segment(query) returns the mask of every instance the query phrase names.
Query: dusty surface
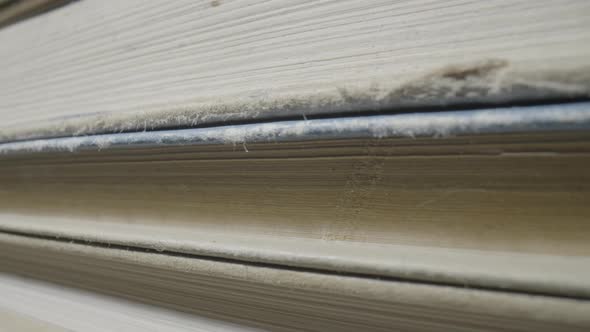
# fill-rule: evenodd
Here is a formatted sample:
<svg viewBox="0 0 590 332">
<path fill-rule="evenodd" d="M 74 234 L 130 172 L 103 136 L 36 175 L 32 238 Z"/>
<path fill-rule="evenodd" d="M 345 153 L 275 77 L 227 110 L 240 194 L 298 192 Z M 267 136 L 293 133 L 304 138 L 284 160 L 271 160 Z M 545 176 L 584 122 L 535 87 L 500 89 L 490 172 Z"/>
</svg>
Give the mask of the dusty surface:
<svg viewBox="0 0 590 332">
<path fill-rule="evenodd" d="M 589 97 L 590 87 L 590 27 L 587 18 L 590 13 L 590 4 L 584 0 L 531 2 L 526 0 L 492 2 L 470 1 L 431 2 L 349 1 L 328 2 L 288 1 L 268 2 L 254 1 L 176 1 L 172 3 L 151 4 L 144 1 L 113 2 L 105 6 L 103 1 L 81 1 L 25 22 L 0 30 L 0 61 L 4 66 L 0 84 L 0 140 L 6 140 L 194 126 L 226 122 L 283 117 L 311 117 L 315 115 L 367 111 L 391 111 L 468 104 L 494 104 Z"/>
</svg>

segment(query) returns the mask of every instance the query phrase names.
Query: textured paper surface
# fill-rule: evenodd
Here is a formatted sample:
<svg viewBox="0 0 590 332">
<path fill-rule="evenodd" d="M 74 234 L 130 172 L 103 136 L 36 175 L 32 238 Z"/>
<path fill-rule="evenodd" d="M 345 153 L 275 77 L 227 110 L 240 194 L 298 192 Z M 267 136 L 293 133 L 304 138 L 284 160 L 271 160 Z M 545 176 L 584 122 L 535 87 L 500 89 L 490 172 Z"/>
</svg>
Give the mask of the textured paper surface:
<svg viewBox="0 0 590 332">
<path fill-rule="evenodd" d="M 339 139 L 247 144 L 249 148 L 228 144 L 164 146 L 147 146 L 66 152 L 7 154 L 0 161 L 0 228 L 5 231 L 48 237 L 150 249 L 259 263 L 443 283 L 586 298 L 590 293 L 588 263 L 590 236 L 588 133 L 584 131 L 550 132 L 428 138 Z"/>
<path fill-rule="evenodd" d="M 136 332 L 153 331 L 164 331 L 251 332 L 260 330 L 199 316 L 161 308 L 119 298 L 27 278 L 23 278 L 16 275 L 0 273 L 0 331 L 13 332 L 67 332 L 130 331 Z"/>
<path fill-rule="evenodd" d="M 393 2 L 386 0 L 309 1 L 293 0 L 271 1 L 247 0 L 153 2 L 140 0 L 118 1 L 85 0 L 73 3 L 40 16 L 0 30 L 2 75 L 0 79 L 0 139 L 7 140 L 179 127 L 281 117 L 300 118 L 322 114 L 437 107 L 445 105 L 524 102 L 588 97 L 590 89 L 590 3 L 583 0 L 555 1 L 409 1 Z"/>
<path fill-rule="evenodd" d="M 450 287 L 304 272 L 158 254 L 98 247 L 0 234 L 0 256 L 4 263 L 0 267 L 1 271 L 12 272 L 135 299 L 191 313 L 277 331 L 298 331 L 303 327 L 310 331 L 359 331 L 388 331 L 392 329 L 419 331 L 453 330 L 458 331 L 496 331 L 500 329 L 519 331 L 583 331 L 589 327 L 589 302 L 571 299 L 477 290 L 460 287 Z"/>
<path fill-rule="evenodd" d="M 211 318 L 272 330 L 330 330 L 495 331 L 501 329 L 523 331 L 586 330 L 589 325 L 589 149 L 587 104 L 466 112 L 465 107 L 574 101 L 590 97 L 590 4 L 586 1 L 288 1 L 111 1 L 84 0 L 0 30 L 0 153 L 0 270 L 119 296 Z M 439 111 L 451 108 L 459 111 L 341 119 L 345 116 Z M 271 119 L 290 122 L 257 123 Z"/>
</svg>

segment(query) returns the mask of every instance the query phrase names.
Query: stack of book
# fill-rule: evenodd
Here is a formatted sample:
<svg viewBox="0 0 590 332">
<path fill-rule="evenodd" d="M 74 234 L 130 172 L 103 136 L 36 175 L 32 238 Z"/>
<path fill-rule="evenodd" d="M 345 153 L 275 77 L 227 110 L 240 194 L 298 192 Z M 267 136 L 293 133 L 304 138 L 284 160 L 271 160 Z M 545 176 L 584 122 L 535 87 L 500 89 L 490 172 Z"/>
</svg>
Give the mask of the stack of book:
<svg viewBox="0 0 590 332">
<path fill-rule="evenodd" d="M 25 331 L 106 330 L 441 331 L 526 331 L 585 330 L 590 327 L 590 85 L 590 4 L 584 1 L 419 1 L 140 1 L 110 2 L 85 0 L 71 3 L 0 29 L 0 293 L 0 324 Z"/>
</svg>

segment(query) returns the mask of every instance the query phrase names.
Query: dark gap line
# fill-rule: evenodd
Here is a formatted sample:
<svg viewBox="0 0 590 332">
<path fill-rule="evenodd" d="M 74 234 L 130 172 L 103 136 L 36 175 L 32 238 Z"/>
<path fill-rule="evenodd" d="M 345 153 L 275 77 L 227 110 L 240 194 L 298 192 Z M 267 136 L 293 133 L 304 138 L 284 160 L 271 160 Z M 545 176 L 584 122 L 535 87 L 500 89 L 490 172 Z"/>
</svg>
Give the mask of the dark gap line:
<svg viewBox="0 0 590 332">
<path fill-rule="evenodd" d="M 27 0 L 12 0 L 0 6 L 0 10 L 5 11 L 13 11 L 12 15 L 9 16 L 0 21 L 0 29 L 35 17 L 65 6 L 69 4 L 81 0 L 48 0 L 40 3 L 29 5 Z"/>
<path fill-rule="evenodd" d="M 410 106 L 399 108 L 334 112 L 330 113 L 307 114 L 303 111 L 297 115 L 275 115 L 271 114 L 261 117 L 211 121 L 203 124 L 189 125 L 162 126 L 157 128 L 130 130 L 104 131 L 98 131 L 91 134 L 77 135 L 69 135 L 41 136 L 36 138 L 18 139 L 6 141 L 0 141 L 0 144 L 64 138 L 117 134 L 169 131 L 176 130 L 212 128 L 241 125 L 270 123 L 277 122 L 315 120 L 341 118 L 350 118 L 383 115 L 395 115 L 419 113 L 432 113 L 456 111 L 473 111 L 485 109 L 501 108 L 546 106 L 577 103 L 590 101 L 590 98 L 584 97 L 579 98 L 561 99 L 557 98 L 551 99 L 522 101 L 502 102 L 495 103 L 483 102 L 476 103 L 472 102 L 443 105 L 417 106 Z"/>
</svg>

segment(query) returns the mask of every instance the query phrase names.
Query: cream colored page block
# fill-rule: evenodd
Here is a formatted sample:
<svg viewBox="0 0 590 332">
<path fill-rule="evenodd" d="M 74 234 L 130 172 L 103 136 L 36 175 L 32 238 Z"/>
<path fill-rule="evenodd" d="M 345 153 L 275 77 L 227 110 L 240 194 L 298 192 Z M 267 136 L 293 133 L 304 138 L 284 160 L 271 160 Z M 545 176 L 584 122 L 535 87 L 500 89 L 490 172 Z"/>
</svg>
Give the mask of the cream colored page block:
<svg viewBox="0 0 590 332">
<path fill-rule="evenodd" d="M 403 1 L 375 0 L 304 1 L 298 0 L 265 1 L 255 0 L 229 1 L 107 1 L 89 0 L 76 2 L 46 14 L 0 30 L 0 136 L 1 140 L 196 125 L 221 121 L 310 114 L 468 103 L 491 103 L 587 97 L 590 90 L 590 3 L 584 0 L 554 1 L 503 0 L 499 1 Z"/>
<path fill-rule="evenodd" d="M 21 274 L 147 302 L 204 316 L 277 331 L 301 331 L 303 326 L 307 331 L 448 331 L 494 331 L 503 330 L 526 331 L 586 331 L 589 325 L 589 302 L 577 299 L 472 289 L 464 287 L 453 287 L 282 269 L 176 256 L 172 255 L 76 244 L 0 234 L 0 257 L 5 263 L 0 266 L 1 271 L 17 271 Z"/>
<path fill-rule="evenodd" d="M 14 332 L 21 331 L 41 332 L 74 331 L 86 332 L 97 331 L 197 331 L 220 332 L 250 332 L 259 330 L 226 322 L 147 305 L 101 294 L 62 286 L 32 279 L 28 279 L 5 273 L 0 274 L 0 331 Z"/>
<path fill-rule="evenodd" d="M 27 331 L 32 332 L 65 332 L 69 330 L 36 319 L 13 311 L 8 308 L 0 308 L 0 331 L 5 332 Z"/>
<path fill-rule="evenodd" d="M 583 296 L 590 294 L 588 262 L 590 234 L 589 215 L 589 147 L 586 132 L 459 137 L 440 139 L 337 140 L 305 142 L 249 144 L 249 153 L 228 145 L 147 147 L 130 149 L 6 155 L 0 164 L 0 230 L 17 234 L 143 248 L 252 262 L 427 281 L 515 290 L 554 295 Z"/>
</svg>

